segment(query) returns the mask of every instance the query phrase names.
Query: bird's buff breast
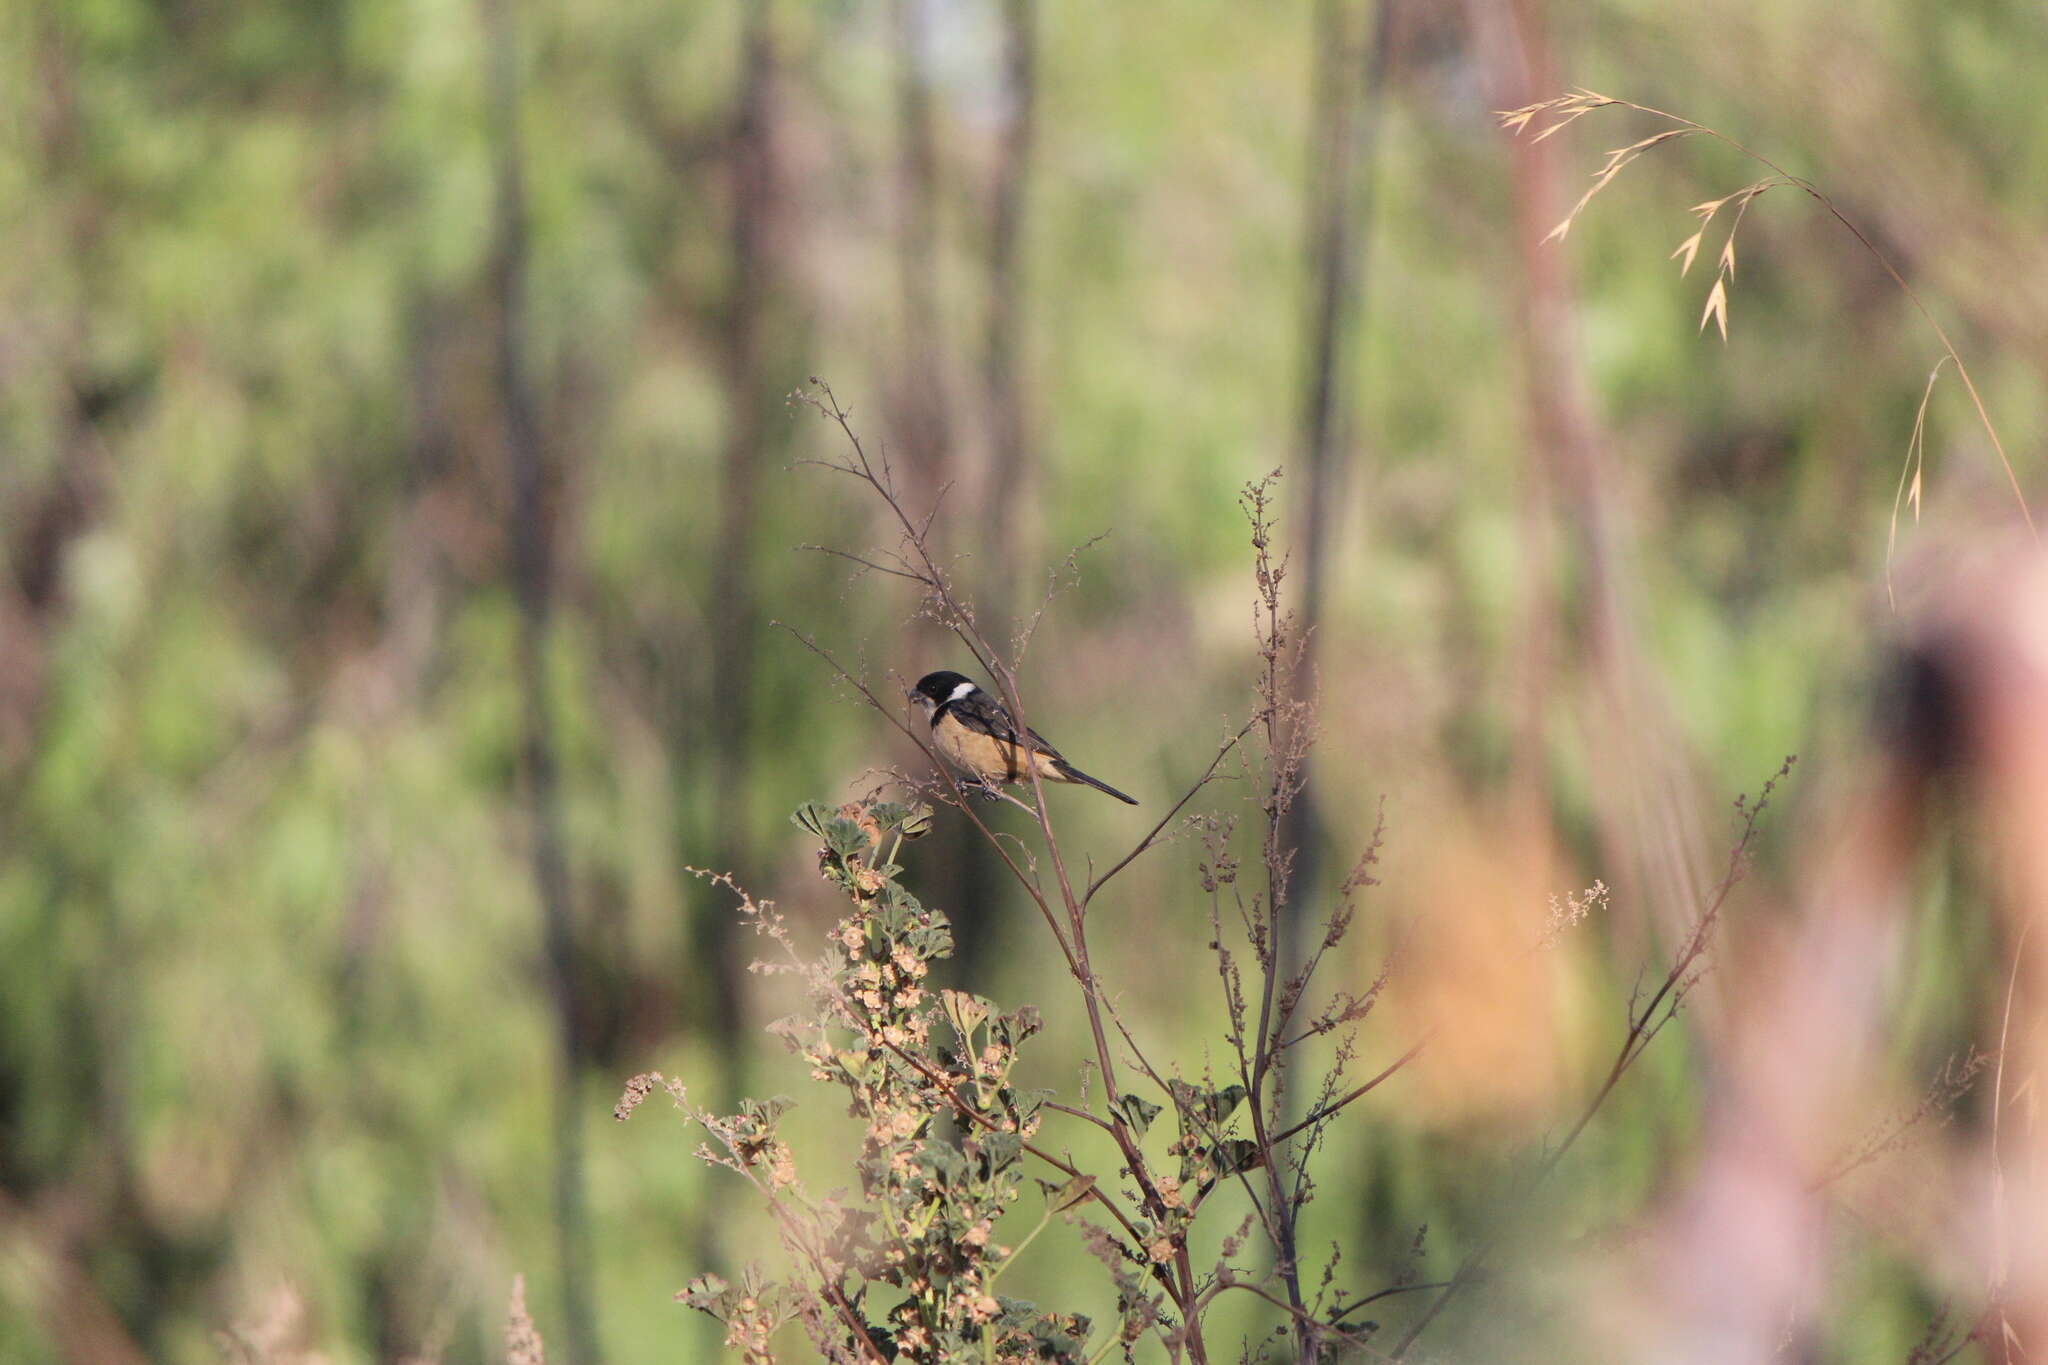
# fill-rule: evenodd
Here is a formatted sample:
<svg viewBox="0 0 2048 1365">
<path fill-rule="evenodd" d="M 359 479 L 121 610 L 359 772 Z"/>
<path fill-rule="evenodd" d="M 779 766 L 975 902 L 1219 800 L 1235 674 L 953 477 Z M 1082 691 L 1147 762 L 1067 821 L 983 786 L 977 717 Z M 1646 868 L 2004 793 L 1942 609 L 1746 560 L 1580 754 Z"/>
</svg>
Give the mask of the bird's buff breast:
<svg viewBox="0 0 2048 1365">
<path fill-rule="evenodd" d="M 974 777 L 1001 782 L 1014 782 L 1029 776 L 1024 764 L 1025 754 L 1020 747 L 968 728 L 949 717 L 942 717 L 933 730 L 934 746 L 948 762 Z M 1041 780 L 1062 781 L 1045 754 L 1031 754 L 1031 758 Z"/>
</svg>

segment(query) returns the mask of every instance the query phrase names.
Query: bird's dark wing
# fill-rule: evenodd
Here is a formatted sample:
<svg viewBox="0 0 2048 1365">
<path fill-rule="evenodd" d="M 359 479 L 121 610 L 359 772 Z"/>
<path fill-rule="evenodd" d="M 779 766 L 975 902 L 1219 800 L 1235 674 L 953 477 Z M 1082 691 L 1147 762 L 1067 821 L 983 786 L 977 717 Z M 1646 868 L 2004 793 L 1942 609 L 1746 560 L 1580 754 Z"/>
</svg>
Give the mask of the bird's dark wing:
<svg viewBox="0 0 2048 1365">
<path fill-rule="evenodd" d="M 978 690 L 941 708 L 941 713 L 950 713 L 966 728 L 1012 744 L 1021 744 L 1014 721 L 998 699 L 986 691 Z M 1033 729 L 1026 729 L 1029 746 L 1034 751 L 1057 757 L 1057 750 Z"/>
</svg>

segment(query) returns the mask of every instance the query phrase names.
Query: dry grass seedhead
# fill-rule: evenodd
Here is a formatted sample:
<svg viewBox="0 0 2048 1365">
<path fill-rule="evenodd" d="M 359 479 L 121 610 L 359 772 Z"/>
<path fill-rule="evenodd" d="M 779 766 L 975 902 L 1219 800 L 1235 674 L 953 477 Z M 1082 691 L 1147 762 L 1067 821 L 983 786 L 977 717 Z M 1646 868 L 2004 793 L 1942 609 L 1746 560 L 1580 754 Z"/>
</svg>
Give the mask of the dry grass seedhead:
<svg viewBox="0 0 2048 1365">
<path fill-rule="evenodd" d="M 1917 517 L 1921 498 L 1927 403 L 1943 363 L 1953 364 L 2005 474 L 2018 509 L 2030 535 L 2039 536 L 2014 467 L 1964 360 L 1944 329 L 1916 291 L 1870 237 L 1815 182 L 1789 173 L 1768 157 L 1717 130 L 1666 111 L 1581 88 L 1568 94 L 1496 115 L 1505 129 L 1542 140 L 1598 109 L 1621 108 L 1673 125 L 1628 145 L 1609 150 L 1591 185 L 1544 240 L 1561 242 L 1597 195 L 1636 159 L 1657 146 L 1691 137 L 1711 138 L 1767 169 L 1770 174 L 1725 196 L 1693 206 L 1700 226 L 1670 253 L 1680 264 L 1682 276 L 1688 275 L 1708 231 L 1727 210 L 1728 225 L 1700 317 L 1700 330 L 1713 322 L 1724 344 L 1727 340 L 1730 287 L 1736 272 L 1736 239 L 1749 206 L 1772 189 L 1795 188 L 1821 206 L 1884 271 L 1935 335 L 1942 356 L 1931 372 L 1916 418 L 1891 522 L 1885 560 L 1888 595 L 1900 499 L 1909 501 Z"/>
<path fill-rule="evenodd" d="M 1942 356 L 1930 371 L 1917 408 L 1889 521 L 1885 561 L 1887 601 L 1896 610 L 1896 594 L 1891 569 L 1896 548 L 1900 509 L 1908 506 L 1917 523 L 1921 510 L 1924 487 L 1925 437 L 1927 412 L 1941 368 L 1950 362 L 1950 357 Z"/>
</svg>

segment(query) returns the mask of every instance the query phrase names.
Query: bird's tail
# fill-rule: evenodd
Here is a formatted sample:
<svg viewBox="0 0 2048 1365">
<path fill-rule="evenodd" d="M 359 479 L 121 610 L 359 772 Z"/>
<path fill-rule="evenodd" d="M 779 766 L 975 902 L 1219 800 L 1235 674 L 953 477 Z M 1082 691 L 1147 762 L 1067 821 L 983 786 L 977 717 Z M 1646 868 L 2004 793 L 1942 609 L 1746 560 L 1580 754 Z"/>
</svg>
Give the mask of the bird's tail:
<svg viewBox="0 0 2048 1365">
<path fill-rule="evenodd" d="M 1060 775 L 1067 780 L 1090 786 L 1127 804 L 1135 805 L 1140 804 L 1137 800 L 1080 770 L 1063 759 L 1056 759 L 1054 765 Z"/>
</svg>

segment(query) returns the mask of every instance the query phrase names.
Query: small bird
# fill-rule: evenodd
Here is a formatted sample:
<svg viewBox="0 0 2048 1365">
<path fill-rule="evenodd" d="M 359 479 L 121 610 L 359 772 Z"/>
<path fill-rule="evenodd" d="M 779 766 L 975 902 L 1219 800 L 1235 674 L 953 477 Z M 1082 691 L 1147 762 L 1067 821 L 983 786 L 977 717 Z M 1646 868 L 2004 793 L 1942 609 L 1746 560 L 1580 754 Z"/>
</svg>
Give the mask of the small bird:
<svg viewBox="0 0 2048 1365">
<path fill-rule="evenodd" d="M 1000 700 L 957 672 L 937 671 L 923 676 L 909 694 L 929 719 L 933 747 L 947 762 L 992 793 L 997 783 L 1027 782 L 1034 771 L 1040 780 L 1085 784 L 1128 804 L 1137 805 L 1137 800 L 1074 767 L 1035 730 L 1026 729 L 1022 738 Z"/>
</svg>

